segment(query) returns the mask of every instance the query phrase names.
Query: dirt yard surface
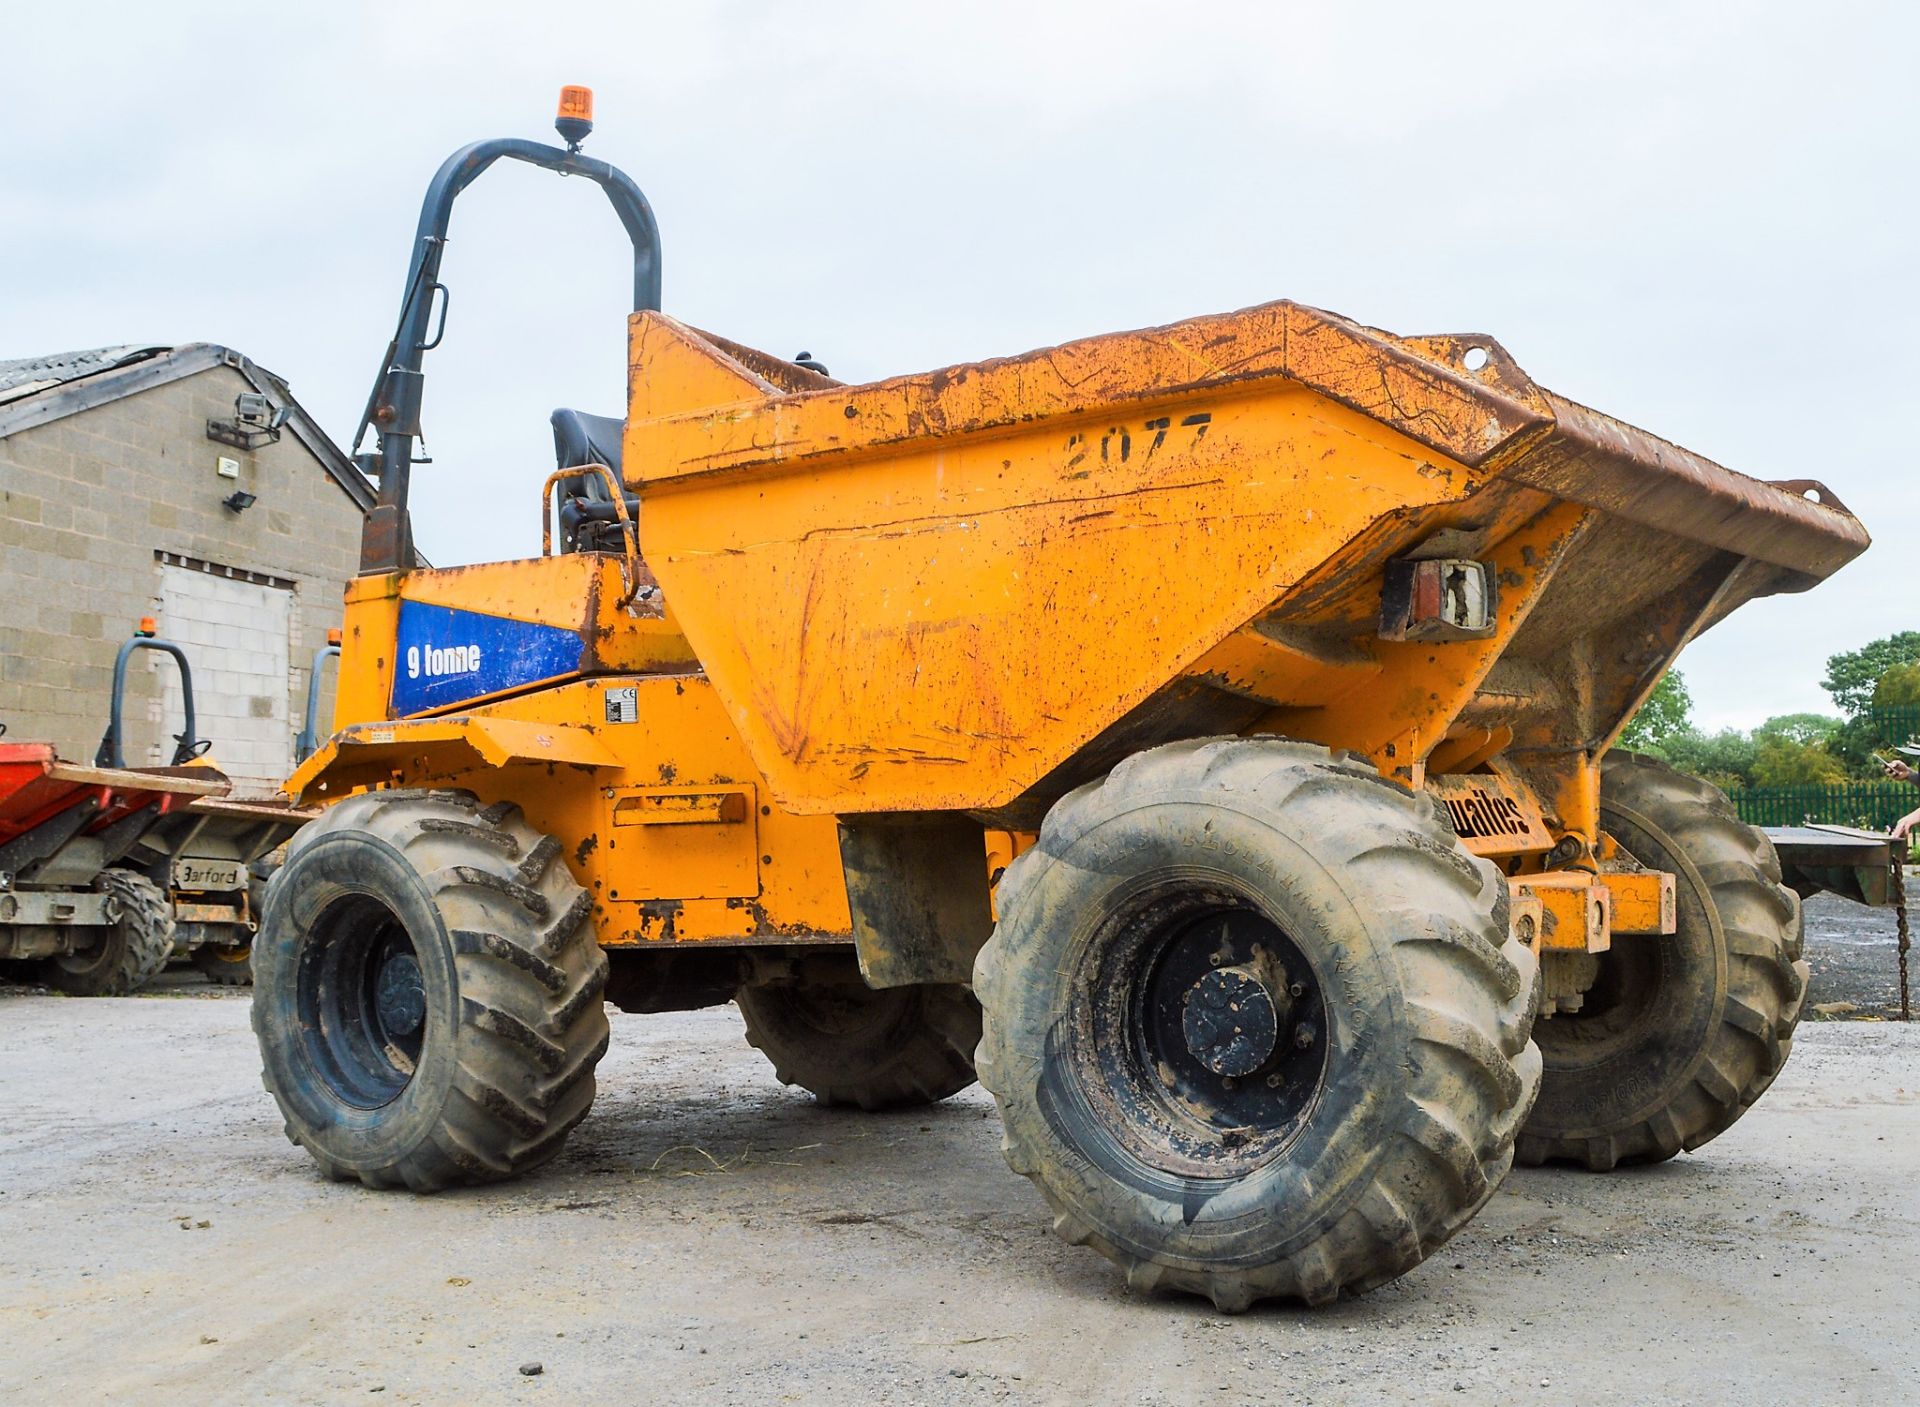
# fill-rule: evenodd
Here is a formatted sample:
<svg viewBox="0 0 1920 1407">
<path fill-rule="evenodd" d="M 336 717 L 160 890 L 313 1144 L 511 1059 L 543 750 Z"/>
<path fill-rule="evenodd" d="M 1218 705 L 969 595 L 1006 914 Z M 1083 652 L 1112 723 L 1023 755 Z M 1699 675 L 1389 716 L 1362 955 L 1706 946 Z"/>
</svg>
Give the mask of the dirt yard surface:
<svg viewBox="0 0 1920 1407">
<path fill-rule="evenodd" d="M 1896 918 L 1891 909 L 1873 909 L 1822 893 L 1805 902 L 1808 958 L 1812 969 L 1808 1001 L 1815 1006 L 1835 1008 L 1834 1015 L 1843 1017 L 1896 1016 L 1899 1010 L 1898 969 L 1896 955 Z M 1909 953 L 1910 982 L 1920 983 L 1920 953 Z"/>
<path fill-rule="evenodd" d="M 1227 1319 L 1196 1300 L 1131 1300 L 1103 1260 L 1054 1240 L 1037 1193 L 1003 1166 L 992 1102 L 977 1088 L 932 1110 L 880 1116 L 824 1111 L 774 1083 L 731 1009 L 669 1017 L 616 1016 L 598 1104 L 555 1165 L 521 1184 L 430 1199 L 327 1184 L 286 1140 L 259 1083 L 246 993 L 219 994 L 183 973 L 146 998 L 86 1001 L 0 988 L 0 1403 L 142 1403 L 1286 1403 L 1873 1404 L 1909 1400 L 1920 1359 L 1913 1286 L 1920 1236 L 1920 1028 L 1860 1021 L 1809 1022 L 1778 1085 L 1738 1126 L 1699 1154 L 1634 1172 L 1520 1171 L 1457 1240 L 1396 1285 L 1318 1313 L 1282 1306 Z"/>
</svg>

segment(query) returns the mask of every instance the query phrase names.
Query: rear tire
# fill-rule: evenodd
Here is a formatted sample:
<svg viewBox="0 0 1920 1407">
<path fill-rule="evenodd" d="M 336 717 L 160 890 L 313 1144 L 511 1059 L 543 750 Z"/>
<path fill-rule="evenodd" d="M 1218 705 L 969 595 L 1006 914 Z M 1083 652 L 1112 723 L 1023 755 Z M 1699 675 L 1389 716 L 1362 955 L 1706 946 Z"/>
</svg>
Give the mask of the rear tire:
<svg viewBox="0 0 1920 1407">
<path fill-rule="evenodd" d="M 214 985 L 236 987 L 252 985 L 251 956 L 251 942 L 235 946 L 221 946 L 207 943 L 192 950 L 191 959 L 195 966 Z"/>
<path fill-rule="evenodd" d="M 1456 1233 L 1491 1195 L 1511 1165 L 1514 1135 L 1536 1092 L 1540 1058 L 1528 1038 L 1539 990 L 1534 955 L 1508 935 L 1508 886 L 1495 868 L 1463 850 L 1436 801 L 1383 779 L 1371 766 L 1313 745 L 1230 738 L 1172 745 L 1139 754 L 1060 801 L 1046 817 L 1038 845 L 1009 866 L 998 893 L 1000 922 L 975 967 L 985 1018 L 978 1073 L 1001 1107 L 1008 1163 L 1040 1187 L 1063 1239 L 1090 1246 L 1126 1270 L 1130 1288 L 1189 1290 L 1232 1312 L 1268 1296 L 1320 1303 L 1397 1278 Z"/>
<path fill-rule="evenodd" d="M 193 950 L 191 957 L 194 964 L 215 986 L 252 986 L 252 934 L 244 943 L 231 946 L 203 945 Z M 278 869 L 278 863 L 255 861 L 249 868 L 248 896 L 250 913 L 257 930 L 264 917 L 266 889 L 273 873 Z"/>
<path fill-rule="evenodd" d="M 602 999 L 608 966 L 588 923 L 591 901 L 560 859 L 558 842 L 533 830 L 510 802 L 484 807 L 464 792 L 387 791 L 348 797 L 301 831 L 269 889 L 264 920 L 255 940 L 253 1022 L 263 1056 L 263 1081 L 283 1112 L 287 1134 L 332 1178 L 424 1191 L 508 1179 L 551 1159 L 594 1100 L 594 1068 L 610 1033 Z"/>
<path fill-rule="evenodd" d="M 1777 855 L 1762 831 L 1740 822 L 1724 792 L 1648 758 L 1616 751 L 1603 760 L 1600 821 L 1608 834 L 1642 866 L 1675 874 L 1678 930 L 1671 936 L 1621 935 L 1600 958 L 1599 977 L 1578 1012 L 1548 1017 L 1535 1031 L 1546 1064 L 1541 1095 L 1520 1136 L 1517 1157 L 1525 1165 L 1561 1160 L 1604 1172 L 1619 1165 L 1658 1162 L 1698 1148 L 1730 1127 L 1773 1082 L 1789 1053 L 1807 987 L 1800 899 L 1782 883 Z"/>
<path fill-rule="evenodd" d="M 118 922 L 99 931 L 99 939 L 85 951 L 46 959 L 40 966 L 41 978 L 51 987 L 72 996 L 129 996 L 143 987 L 162 970 L 171 955 L 175 940 L 175 923 L 172 906 L 163 890 L 141 874 L 123 869 L 107 869 L 98 876 L 96 887 L 116 897 L 122 914 Z"/>
<path fill-rule="evenodd" d="M 850 960 L 837 980 L 761 985 L 742 989 L 735 998 L 745 1020 L 748 1042 L 767 1056 L 781 1082 L 809 1090 L 822 1104 L 856 1106 L 869 1111 L 934 1103 L 975 1084 L 973 1053 L 982 1032 L 979 1005 L 964 986 L 931 984 L 884 989 L 868 988 Z"/>
</svg>

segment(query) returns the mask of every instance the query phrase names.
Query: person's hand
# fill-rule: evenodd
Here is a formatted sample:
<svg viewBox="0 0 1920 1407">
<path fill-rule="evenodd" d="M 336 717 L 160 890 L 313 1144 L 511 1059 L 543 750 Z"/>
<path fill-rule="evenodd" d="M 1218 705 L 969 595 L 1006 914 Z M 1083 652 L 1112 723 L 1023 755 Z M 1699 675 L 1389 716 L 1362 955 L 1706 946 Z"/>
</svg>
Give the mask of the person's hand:
<svg viewBox="0 0 1920 1407">
<path fill-rule="evenodd" d="M 1890 778 L 1903 781 L 1911 779 L 1914 775 L 1913 769 L 1906 761 L 1896 760 L 1885 764 L 1886 775 Z"/>
<path fill-rule="evenodd" d="M 1891 833 L 1894 838 L 1905 840 L 1916 825 L 1920 825 L 1920 809 L 1902 817 L 1895 824 Z"/>
</svg>

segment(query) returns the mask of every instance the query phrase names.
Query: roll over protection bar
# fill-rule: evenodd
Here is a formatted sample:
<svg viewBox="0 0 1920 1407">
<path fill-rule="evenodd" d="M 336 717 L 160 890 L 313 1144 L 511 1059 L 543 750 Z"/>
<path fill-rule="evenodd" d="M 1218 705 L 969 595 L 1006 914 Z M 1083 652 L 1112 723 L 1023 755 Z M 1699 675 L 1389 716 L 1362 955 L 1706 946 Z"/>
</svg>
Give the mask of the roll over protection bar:
<svg viewBox="0 0 1920 1407">
<path fill-rule="evenodd" d="M 476 142 L 453 153 L 436 172 L 423 201 L 396 331 L 351 445 L 361 469 L 379 478 L 379 495 L 364 528 L 360 572 L 366 574 L 403 570 L 415 564 L 407 508 L 414 440 L 420 433 L 424 354 L 444 336 L 448 293 L 438 276 L 455 198 L 497 160 L 504 158 L 526 162 L 568 176 L 582 176 L 601 187 L 628 233 L 634 250 L 634 311 L 659 310 L 661 297 L 661 256 L 658 224 L 644 194 L 631 178 L 611 164 L 555 147 L 515 137 Z M 359 447 L 370 426 L 378 431 L 379 450 L 362 454 Z M 438 328 L 428 337 L 436 290 L 441 313 Z"/>
<path fill-rule="evenodd" d="M 125 769 L 123 715 L 127 665 L 132 654 L 139 649 L 155 649 L 172 656 L 178 668 L 184 702 L 184 731 L 175 736 L 176 747 L 170 765 L 181 766 L 207 750 L 205 743 L 197 737 L 195 703 L 190 667 L 184 650 L 174 642 L 137 634 L 122 643 L 117 653 L 111 690 L 110 721 L 96 754 L 95 766 Z"/>
</svg>

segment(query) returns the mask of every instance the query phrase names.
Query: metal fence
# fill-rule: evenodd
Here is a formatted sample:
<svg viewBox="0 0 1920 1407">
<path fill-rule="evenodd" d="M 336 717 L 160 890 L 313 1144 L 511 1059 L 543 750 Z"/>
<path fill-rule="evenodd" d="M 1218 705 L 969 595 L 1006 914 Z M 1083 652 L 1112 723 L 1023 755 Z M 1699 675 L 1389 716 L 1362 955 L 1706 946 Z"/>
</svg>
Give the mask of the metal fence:
<svg viewBox="0 0 1920 1407">
<path fill-rule="evenodd" d="M 1906 782 L 1858 782 L 1837 784 L 1744 789 L 1731 794 L 1739 816 L 1751 825 L 1786 826 L 1809 823 L 1835 824 L 1882 831 L 1889 829 L 1900 817 L 1920 807 L 1920 789 Z"/>
</svg>

